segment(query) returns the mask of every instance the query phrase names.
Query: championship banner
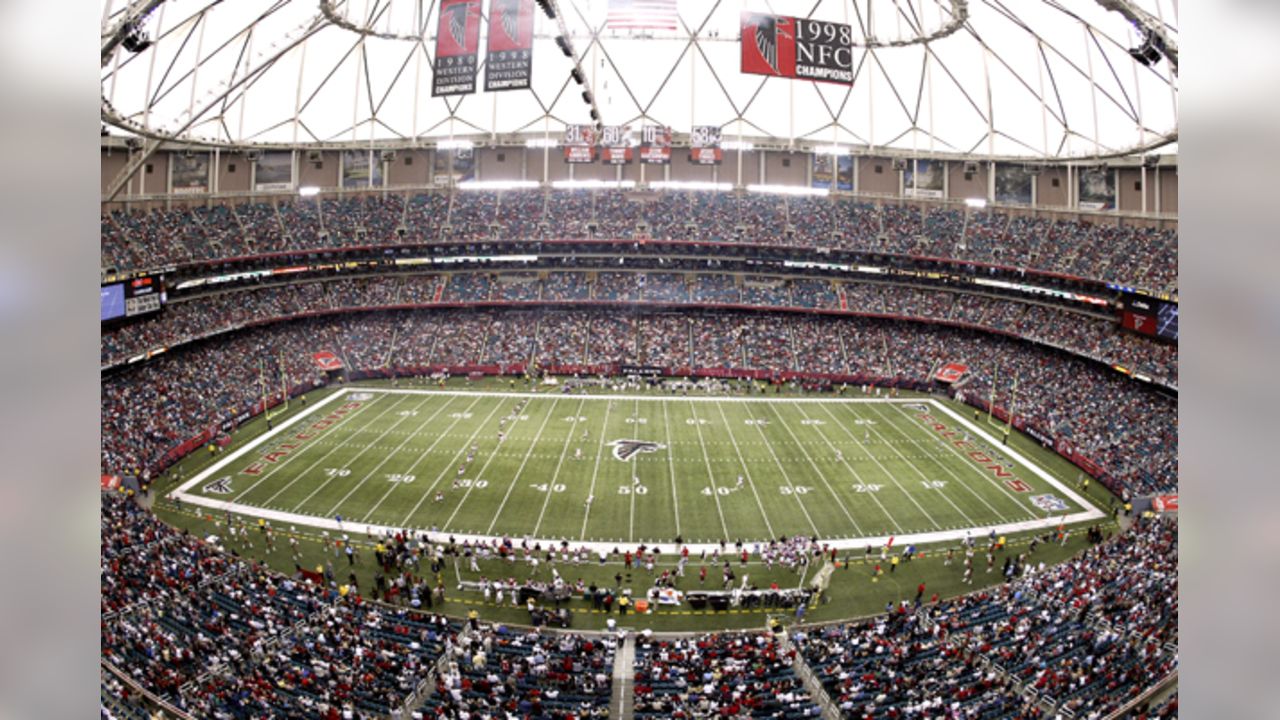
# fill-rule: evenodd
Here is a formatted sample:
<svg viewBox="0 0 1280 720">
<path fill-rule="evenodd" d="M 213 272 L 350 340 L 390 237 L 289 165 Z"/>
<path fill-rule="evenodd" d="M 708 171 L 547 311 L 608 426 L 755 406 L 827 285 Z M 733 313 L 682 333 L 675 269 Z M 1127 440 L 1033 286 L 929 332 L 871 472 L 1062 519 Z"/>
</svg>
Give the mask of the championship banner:
<svg viewBox="0 0 1280 720">
<path fill-rule="evenodd" d="M 670 163 L 672 140 L 672 132 L 670 127 L 653 125 L 643 125 L 640 149 L 640 159 L 643 164 L 658 164 L 665 165 Z"/>
<path fill-rule="evenodd" d="M 740 69 L 743 73 L 852 85 L 853 80 L 853 38 L 851 26 L 829 22 L 745 12 L 741 14 Z"/>
<path fill-rule="evenodd" d="M 470 94 L 475 92 L 481 16 L 480 0 L 441 0 L 432 81 L 432 96 L 442 96 Z"/>
<path fill-rule="evenodd" d="M 604 126 L 601 141 L 601 159 L 604 164 L 613 165 L 620 165 L 630 163 L 633 158 L 633 134 L 630 126 Z"/>
<path fill-rule="evenodd" d="M 566 127 L 562 143 L 565 161 L 569 163 L 590 163 L 595 161 L 596 153 L 596 134 L 595 127 L 591 125 L 571 125 Z"/>
<path fill-rule="evenodd" d="M 491 0 L 490 7 L 484 90 L 488 92 L 531 88 L 531 63 L 534 21 L 533 0 Z"/>
<path fill-rule="evenodd" d="M 707 165 L 718 165 L 722 162 L 723 156 L 721 145 L 721 128 L 717 126 L 694 126 L 691 133 L 689 161 L 694 164 Z"/>
<path fill-rule="evenodd" d="M 327 351 L 313 353 L 313 359 L 316 365 L 321 369 L 327 371 L 334 371 L 343 369 L 343 363 L 334 353 Z"/>
</svg>

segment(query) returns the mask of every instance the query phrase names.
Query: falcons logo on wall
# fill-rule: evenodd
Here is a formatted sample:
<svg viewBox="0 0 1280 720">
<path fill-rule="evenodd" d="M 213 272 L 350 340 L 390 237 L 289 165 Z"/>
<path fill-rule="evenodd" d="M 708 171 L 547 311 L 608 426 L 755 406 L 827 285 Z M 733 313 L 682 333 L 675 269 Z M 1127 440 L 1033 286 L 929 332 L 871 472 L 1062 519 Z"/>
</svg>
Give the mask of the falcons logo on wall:
<svg viewBox="0 0 1280 720">
<path fill-rule="evenodd" d="M 619 439 L 609 443 L 615 458 L 625 462 L 630 460 L 640 453 L 652 453 L 665 448 L 665 445 L 655 442 L 630 439 Z"/>
<path fill-rule="evenodd" d="M 447 29 L 450 36 L 459 48 L 466 48 L 466 34 L 467 14 L 470 7 L 464 3 L 459 3 L 444 9 L 448 16 L 448 20 Z"/>
<path fill-rule="evenodd" d="M 498 17 L 499 25 L 506 36 L 514 43 L 519 43 L 518 32 L 519 32 L 520 6 L 521 0 L 495 0 L 494 9 Z"/>
</svg>

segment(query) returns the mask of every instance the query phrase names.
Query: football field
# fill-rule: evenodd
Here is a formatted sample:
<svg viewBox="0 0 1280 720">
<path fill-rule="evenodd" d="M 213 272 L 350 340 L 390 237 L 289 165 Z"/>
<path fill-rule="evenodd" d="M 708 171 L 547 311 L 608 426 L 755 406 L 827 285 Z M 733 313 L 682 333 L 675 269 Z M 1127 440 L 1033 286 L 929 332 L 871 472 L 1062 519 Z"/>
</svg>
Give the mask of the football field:
<svg viewBox="0 0 1280 720">
<path fill-rule="evenodd" d="M 1003 533 L 1094 519 L 1104 515 L 1060 480 L 999 441 L 998 431 L 931 399 L 676 396 L 653 394 L 510 393 L 351 387 L 333 393 L 227 455 L 179 487 L 175 494 L 184 502 L 288 524 L 335 528 L 357 532 L 407 528 L 458 535 L 608 543 L 753 541 L 795 535 L 817 536 L 842 547 L 857 547 L 896 536 L 898 542 L 931 542 L 998 530 Z"/>
</svg>

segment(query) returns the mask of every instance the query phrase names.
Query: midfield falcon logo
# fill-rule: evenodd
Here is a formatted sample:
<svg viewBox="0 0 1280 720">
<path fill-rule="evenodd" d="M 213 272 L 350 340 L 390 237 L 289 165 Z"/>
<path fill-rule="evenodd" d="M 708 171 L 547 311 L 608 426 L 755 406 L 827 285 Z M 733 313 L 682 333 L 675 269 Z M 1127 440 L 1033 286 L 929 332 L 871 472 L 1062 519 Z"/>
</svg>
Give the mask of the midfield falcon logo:
<svg viewBox="0 0 1280 720">
<path fill-rule="evenodd" d="M 203 489 L 205 493 L 212 494 L 218 494 L 223 495 L 232 493 L 231 476 L 225 476 L 206 485 Z"/>
<path fill-rule="evenodd" d="M 630 460 L 640 453 L 653 453 L 665 448 L 667 446 L 655 442 L 630 439 L 619 439 L 609 443 L 615 458 L 625 462 Z"/>
</svg>

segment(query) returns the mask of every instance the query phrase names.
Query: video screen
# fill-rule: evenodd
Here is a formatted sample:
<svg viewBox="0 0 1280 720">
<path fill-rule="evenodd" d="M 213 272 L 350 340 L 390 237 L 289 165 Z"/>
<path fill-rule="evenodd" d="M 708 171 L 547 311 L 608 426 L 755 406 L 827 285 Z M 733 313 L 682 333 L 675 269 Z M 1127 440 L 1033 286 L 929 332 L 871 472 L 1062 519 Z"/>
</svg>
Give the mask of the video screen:
<svg viewBox="0 0 1280 720">
<path fill-rule="evenodd" d="M 125 302 L 124 287 L 122 282 L 101 287 L 101 321 L 112 320 L 124 316 L 125 312 Z"/>
</svg>

